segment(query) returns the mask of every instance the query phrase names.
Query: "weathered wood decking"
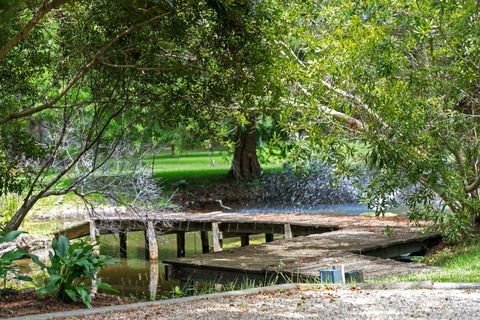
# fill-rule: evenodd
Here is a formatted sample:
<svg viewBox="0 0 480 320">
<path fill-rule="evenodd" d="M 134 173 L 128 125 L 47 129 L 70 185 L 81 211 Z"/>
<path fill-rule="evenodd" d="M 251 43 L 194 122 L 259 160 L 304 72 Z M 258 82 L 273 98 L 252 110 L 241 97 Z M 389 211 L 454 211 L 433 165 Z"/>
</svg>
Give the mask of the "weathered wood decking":
<svg viewBox="0 0 480 320">
<path fill-rule="evenodd" d="M 239 248 L 198 256 L 166 260 L 162 262 L 168 265 L 167 269 L 170 276 L 182 280 L 204 281 L 208 279 L 220 282 L 241 281 L 245 279 L 267 282 L 274 280 L 279 282 L 319 277 L 319 269 L 328 269 L 334 265 L 344 265 L 346 272 L 361 271 L 366 279 L 378 278 L 429 270 L 426 266 L 414 263 L 405 263 L 383 258 L 391 258 L 410 253 L 420 251 L 436 241 L 436 235 L 424 235 L 418 232 L 410 232 L 395 228 L 391 236 L 386 235 L 379 229 L 365 229 L 357 228 L 299 237 L 289 240 L 281 240 L 261 245 Z"/>
<path fill-rule="evenodd" d="M 167 233 L 203 231 L 212 231 L 212 223 L 219 223 L 220 232 L 235 234 L 251 233 L 284 233 L 285 225 L 289 225 L 294 236 L 305 235 L 330 231 L 347 228 L 392 227 L 408 229 L 412 227 L 405 218 L 377 218 L 354 216 L 327 215 L 291 214 L 248 214 L 213 212 L 209 213 L 174 213 L 156 214 L 147 216 L 118 216 L 108 215 L 92 219 L 99 233 L 104 234 L 115 233 L 119 230 L 134 231 L 146 230 L 147 221 L 153 222 L 157 232 Z M 55 233 L 58 235 L 63 234 L 72 239 L 90 235 L 90 224 L 86 222 Z"/>
<path fill-rule="evenodd" d="M 362 271 L 365 279 L 396 275 L 425 270 L 429 269 L 421 264 L 405 263 L 387 259 L 422 250 L 437 242 L 440 237 L 436 234 L 424 234 L 419 227 L 412 226 L 405 218 L 374 218 L 354 216 L 289 214 L 243 214 L 215 212 L 211 213 L 177 213 L 159 214 L 147 217 L 127 217 L 107 216 L 94 219 L 90 222 L 57 233 L 73 238 L 89 235 L 116 233 L 122 234 L 121 240 L 128 231 L 146 231 L 148 248 L 153 248 L 150 253 L 150 259 L 155 260 L 157 256 L 155 233 L 177 233 L 178 253 L 179 258 L 162 261 L 167 265 L 167 275 L 184 281 L 191 280 L 224 282 L 237 281 L 246 278 L 250 280 L 282 282 L 292 278 L 299 280 L 307 278 L 318 277 L 319 269 L 325 269 L 335 265 L 345 265 L 345 271 Z M 201 232 L 204 255 L 184 257 L 185 232 Z M 241 237 L 242 248 L 222 250 L 221 237 Z M 249 234 L 265 233 L 267 243 L 262 245 L 248 246 Z M 207 231 L 213 231 L 213 250 L 219 252 L 209 253 Z M 284 234 L 284 240 L 273 241 L 273 234 Z M 120 250 L 125 251 L 125 239 Z M 96 226 L 92 232 L 92 225 Z"/>
</svg>

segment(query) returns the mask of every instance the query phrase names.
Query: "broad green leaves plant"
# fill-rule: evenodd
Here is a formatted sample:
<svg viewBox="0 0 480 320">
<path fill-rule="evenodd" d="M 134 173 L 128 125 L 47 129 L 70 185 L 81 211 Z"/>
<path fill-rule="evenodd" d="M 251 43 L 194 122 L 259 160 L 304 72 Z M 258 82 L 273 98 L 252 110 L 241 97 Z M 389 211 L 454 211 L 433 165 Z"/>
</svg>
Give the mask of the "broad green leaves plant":
<svg viewBox="0 0 480 320">
<path fill-rule="evenodd" d="M 111 286 L 96 279 L 96 275 L 104 265 L 116 263 L 114 259 L 103 255 L 95 255 L 92 245 L 83 241 L 76 242 L 72 244 L 65 236 L 61 236 L 51 242 L 53 251 L 49 255 L 50 263 L 49 267 L 37 262 L 42 268 L 46 268 L 49 275 L 45 282 L 45 286 L 38 291 L 40 296 L 55 296 L 59 299 L 66 302 L 75 302 L 80 301 L 91 309 L 91 298 L 92 280 L 98 288 L 111 291 L 115 291 Z"/>
<path fill-rule="evenodd" d="M 38 263 L 38 257 L 27 252 L 19 249 L 15 249 L 4 253 L 0 257 L 0 279 L 2 279 L 2 283 L 4 288 L 6 288 L 7 282 L 10 279 L 16 279 L 24 281 L 30 281 L 33 280 L 29 277 L 21 274 L 19 267 L 14 261 L 24 258 L 31 258 Z M 0 245 L 6 243 L 10 242 L 16 239 L 23 232 L 19 231 L 11 231 L 1 236 L 0 237 Z"/>
</svg>

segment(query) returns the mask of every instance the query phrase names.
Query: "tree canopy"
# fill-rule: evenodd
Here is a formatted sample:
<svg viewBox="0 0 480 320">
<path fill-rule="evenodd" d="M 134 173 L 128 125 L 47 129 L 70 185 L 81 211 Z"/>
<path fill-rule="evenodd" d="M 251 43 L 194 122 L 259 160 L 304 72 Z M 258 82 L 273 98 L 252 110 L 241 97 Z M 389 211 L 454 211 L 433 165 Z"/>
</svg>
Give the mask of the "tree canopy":
<svg viewBox="0 0 480 320">
<path fill-rule="evenodd" d="M 269 99 L 263 90 L 267 84 L 274 85 L 274 81 L 267 81 L 272 58 L 269 35 L 274 27 L 274 8 L 269 3 L 210 1 L 125 1 L 113 3 L 106 1 L 48 1 L 7 3 L 2 12 L 6 18 L 1 26 L 0 73 L 2 77 L 0 109 L 0 122 L 3 134 L 3 152 L 8 155 L 3 162 L 2 192 L 26 190 L 25 202 L 7 226 L 10 230 L 17 228 L 31 207 L 42 197 L 74 192 L 80 195 L 94 191 L 85 189 L 87 182 L 95 181 L 114 155 L 124 153 L 118 150 L 139 136 L 139 127 L 163 130 L 181 123 L 195 122 L 202 130 L 219 132 L 229 121 L 237 123 L 263 106 L 257 101 Z M 37 130 L 37 136 L 32 139 L 21 139 L 22 130 L 31 132 Z M 17 144 L 19 138 L 24 142 L 21 149 Z"/>
<path fill-rule="evenodd" d="M 364 160 L 373 172 L 365 193 L 365 201 L 381 212 L 398 205 L 399 196 L 409 207 L 410 218 L 434 221 L 446 231 L 446 235 L 455 239 L 470 232 L 478 225 L 479 194 L 478 189 L 480 185 L 478 123 L 480 43 L 478 3 L 471 1 L 371 1 L 359 2 L 325 1 L 313 5 L 312 14 L 289 35 L 290 42 L 285 43 L 286 53 L 295 71 L 297 90 L 304 95 L 298 104 L 302 109 L 301 121 L 297 126 L 306 128 L 315 147 L 324 147 L 324 158 L 334 163 L 339 173 L 352 173 L 352 159 Z M 363 147 L 353 147 L 351 140 L 363 142 Z"/>
<path fill-rule="evenodd" d="M 381 213 L 401 201 L 408 205 L 410 218 L 434 221 L 452 239 L 474 232 L 479 224 L 480 194 L 480 168 L 478 128 L 480 45 L 480 22 L 478 2 L 455 0 L 395 1 L 390 0 L 346 1 L 333 0 L 292 2 L 277 0 L 251 1 L 223 0 L 186 1 L 135 0 L 109 1 L 40 0 L 36 1 L 1 1 L 0 6 L 0 178 L 0 193 L 24 191 L 25 203 L 7 227 L 14 230 L 40 197 L 71 192 L 88 193 L 87 182 L 92 183 L 115 155 L 129 153 L 120 149 L 146 138 L 165 136 L 163 131 L 187 128 L 212 139 L 239 138 L 231 171 L 239 177 L 257 169 L 255 128 L 258 120 L 272 115 L 290 137 L 298 137 L 290 156 L 297 162 L 315 157 L 332 164 L 337 175 L 356 175 L 368 169 L 371 177 L 362 199 Z"/>
</svg>

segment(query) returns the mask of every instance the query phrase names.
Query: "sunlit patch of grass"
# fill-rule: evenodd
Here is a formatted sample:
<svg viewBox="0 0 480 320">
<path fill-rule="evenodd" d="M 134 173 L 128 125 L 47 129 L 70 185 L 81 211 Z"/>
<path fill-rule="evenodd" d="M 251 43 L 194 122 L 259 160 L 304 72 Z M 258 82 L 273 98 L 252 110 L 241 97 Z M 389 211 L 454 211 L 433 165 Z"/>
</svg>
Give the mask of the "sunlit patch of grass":
<svg viewBox="0 0 480 320">
<path fill-rule="evenodd" d="M 163 181 L 163 187 L 167 190 L 172 188 L 172 183 L 182 180 L 186 181 L 189 186 L 197 186 L 206 185 L 220 181 L 225 178 L 230 168 L 232 158 L 230 154 L 224 151 L 214 152 L 210 156 L 208 152 L 196 151 L 190 151 L 173 156 L 167 152 L 162 152 L 155 155 L 155 162 L 152 156 L 146 158 L 144 163 L 153 165 L 154 176 Z M 282 169 L 282 163 L 261 164 L 265 173 Z"/>
<path fill-rule="evenodd" d="M 410 281 L 424 281 L 428 280 L 438 282 L 480 282 L 480 244 L 475 244 L 471 245 L 462 245 L 451 247 L 447 247 L 436 253 L 423 259 L 423 262 L 429 265 L 440 267 L 437 269 L 427 272 L 400 277 L 386 279 L 387 282 Z"/>
</svg>

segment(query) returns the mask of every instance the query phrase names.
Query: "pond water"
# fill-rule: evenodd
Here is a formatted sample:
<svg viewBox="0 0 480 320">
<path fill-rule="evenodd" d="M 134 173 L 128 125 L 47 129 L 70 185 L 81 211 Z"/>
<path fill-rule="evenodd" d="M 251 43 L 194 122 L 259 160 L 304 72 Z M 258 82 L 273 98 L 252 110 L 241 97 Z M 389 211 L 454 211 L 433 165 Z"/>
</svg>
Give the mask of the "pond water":
<svg viewBox="0 0 480 320">
<path fill-rule="evenodd" d="M 146 254 L 144 246 L 144 232 L 129 232 L 127 236 L 127 258 L 120 258 L 119 236 L 113 235 L 100 236 L 100 249 L 101 253 L 115 257 L 119 263 L 107 266 L 99 273 L 99 277 L 102 281 L 111 285 L 116 289 L 124 296 L 130 296 L 146 300 L 151 300 L 174 297 L 175 293 L 175 287 L 179 286 L 178 281 L 169 281 L 165 280 L 165 269 L 161 261 L 170 258 L 176 258 L 176 234 L 162 235 L 157 236 L 159 251 L 159 263 L 151 263 L 145 258 Z M 186 233 L 186 256 L 202 253 L 200 234 L 199 232 Z M 224 239 L 224 248 L 240 247 L 240 243 L 239 239 L 235 238 Z M 250 239 L 251 244 L 265 243 L 264 235 L 252 235 Z M 211 244 L 211 233 L 209 235 Z"/>
<path fill-rule="evenodd" d="M 354 215 L 359 215 L 359 214 L 371 211 L 365 205 L 357 204 L 317 204 L 315 205 L 303 205 L 293 206 L 275 205 L 271 205 L 263 207 L 256 207 L 244 208 L 237 211 L 240 213 L 252 214 L 257 213 L 291 213 L 314 214 L 331 214 Z"/>
</svg>

